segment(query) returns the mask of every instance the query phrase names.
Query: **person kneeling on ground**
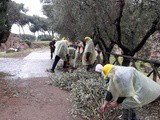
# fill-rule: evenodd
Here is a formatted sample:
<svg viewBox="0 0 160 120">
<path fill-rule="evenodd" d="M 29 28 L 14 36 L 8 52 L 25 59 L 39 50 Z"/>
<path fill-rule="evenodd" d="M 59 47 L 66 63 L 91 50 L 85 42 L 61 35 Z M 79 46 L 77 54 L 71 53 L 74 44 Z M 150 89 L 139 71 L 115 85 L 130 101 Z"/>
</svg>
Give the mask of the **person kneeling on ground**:
<svg viewBox="0 0 160 120">
<path fill-rule="evenodd" d="M 137 116 L 134 110 L 134 108 L 138 107 L 142 107 L 144 105 L 148 104 L 156 99 L 160 96 L 160 85 L 144 75 L 140 72 L 134 68 L 132 67 L 115 66 L 115 65 L 108 64 L 104 66 L 103 66 L 99 64 L 96 67 L 95 71 L 101 73 L 104 77 L 105 80 L 108 76 L 109 77 L 107 93 L 106 96 L 105 101 L 101 108 L 101 113 L 104 113 L 106 107 L 109 102 L 109 101 L 113 100 L 114 101 L 110 103 L 110 107 L 113 108 L 117 107 L 119 105 L 118 104 L 122 103 L 123 109 L 123 115 L 122 113 L 123 120 L 138 120 Z"/>
</svg>

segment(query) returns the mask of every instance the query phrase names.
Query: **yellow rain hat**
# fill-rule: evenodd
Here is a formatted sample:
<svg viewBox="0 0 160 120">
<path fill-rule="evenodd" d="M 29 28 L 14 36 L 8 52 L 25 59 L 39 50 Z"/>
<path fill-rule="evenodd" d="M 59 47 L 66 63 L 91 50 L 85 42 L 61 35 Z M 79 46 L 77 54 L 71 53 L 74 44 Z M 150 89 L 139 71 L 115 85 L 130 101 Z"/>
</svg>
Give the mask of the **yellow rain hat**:
<svg viewBox="0 0 160 120">
<path fill-rule="evenodd" d="M 66 40 L 65 36 L 64 38 L 63 36 L 62 40 Z"/>
<path fill-rule="evenodd" d="M 84 40 L 86 41 L 90 39 L 90 37 L 85 37 Z"/>
<path fill-rule="evenodd" d="M 68 45 L 69 45 L 69 41 L 68 40 L 64 40 L 64 42 Z"/>
<path fill-rule="evenodd" d="M 110 71 L 113 67 L 113 65 L 109 64 L 107 64 L 103 67 L 104 79 L 106 79 Z"/>
<path fill-rule="evenodd" d="M 56 41 L 57 40 L 54 36 L 53 40 Z"/>
</svg>

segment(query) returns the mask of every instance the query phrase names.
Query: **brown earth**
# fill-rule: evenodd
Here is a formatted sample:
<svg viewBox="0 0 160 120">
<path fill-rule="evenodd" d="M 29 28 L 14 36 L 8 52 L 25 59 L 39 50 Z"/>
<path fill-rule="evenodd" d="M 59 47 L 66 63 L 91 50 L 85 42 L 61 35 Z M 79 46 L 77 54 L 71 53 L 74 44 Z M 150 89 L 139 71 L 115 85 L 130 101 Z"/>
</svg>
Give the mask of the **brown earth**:
<svg viewBox="0 0 160 120">
<path fill-rule="evenodd" d="M 19 79 L 17 80 L 6 80 L 4 77 L 8 75 L 4 73 L 0 73 L 0 120 L 83 120 L 80 118 L 71 116 L 70 112 L 72 108 L 72 105 L 69 99 L 70 96 L 68 92 L 62 90 L 57 87 L 48 85 L 49 80 L 51 79 L 48 77 L 44 78 Z M 29 54 L 22 54 L 20 55 L 16 55 L 11 57 L 18 58 L 16 57 L 22 58 Z"/>
<path fill-rule="evenodd" d="M 53 86 L 49 86 L 47 83 L 51 80 L 48 78 L 33 78 L 31 79 L 27 79 L 11 81 L 10 80 L 9 84 L 4 80 L 1 79 L 0 88 L 0 120 L 82 120 L 79 118 L 73 118 L 69 112 L 72 107 L 72 106 L 69 100 L 69 93 L 58 88 Z"/>
<path fill-rule="evenodd" d="M 59 87 L 51 86 L 47 83 L 50 82 L 50 78 L 33 78 L 29 79 L 9 80 L 5 80 L 4 77 L 8 74 L 0 73 L 0 120 L 83 120 L 79 117 L 73 118 L 70 113 L 72 106 L 71 102 L 69 100 L 69 93 L 58 88 Z M 142 115 L 140 114 L 140 119 L 143 120 L 145 118 L 149 120 L 158 120 L 153 117 L 150 115 L 156 116 L 159 118 L 159 108 L 160 102 L 156 102 L 156 103 L 150 105 L 143 109 L 140 113 L 143 113 Z M 21 54 L 23 55 L 14 56 L 14 58 L 20 57 L 21 58 L 22 58 L 29 54 Z M 158 112 L 154 112 L 154 111 L 158 111 Z"/>
</svg>

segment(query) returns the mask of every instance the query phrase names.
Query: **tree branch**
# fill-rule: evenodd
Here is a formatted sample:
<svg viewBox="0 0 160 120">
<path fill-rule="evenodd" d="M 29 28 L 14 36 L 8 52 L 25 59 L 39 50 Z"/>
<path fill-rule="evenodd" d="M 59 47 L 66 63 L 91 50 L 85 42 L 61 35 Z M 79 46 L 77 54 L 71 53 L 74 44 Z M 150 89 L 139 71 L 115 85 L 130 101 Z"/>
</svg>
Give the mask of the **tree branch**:
<svg viewBox="0 0 160 120">
<path fill-rule="evenodd" d="M 137 44 L 139 45 L 132 51 L 132 54 L 134 54 L 140 50 L 146 42 L 149 37 L 157 30 L 156 28 L 159 21 L 160 21 L 160 17 L 158 16 L 152 23 L 152 24 L 151 28 L 147 31 L 146 35 L 145 35 L 140 43 L 141 44 Z"/>
<path fill-rule="evenodd" d="M 117 0 L 115 4 L 118 5 L 119 11 L 118 10 L 118 15 L 115 21 L 115 24 L 117 32 L 117 43 L 120 48 L 125 52 L 127 51 L 127 52 L 131 51 L 129 49 L 122 45 L 121 40 L 122 37 L 121 32 L 121 24 L 120 26 L 122 16 L 123 10 L 125 3 L 125 1 L 123 0 L 118 0 L 118 2 Z M 129 54 L 128 52 L 127 54 Z"/>
</svg>

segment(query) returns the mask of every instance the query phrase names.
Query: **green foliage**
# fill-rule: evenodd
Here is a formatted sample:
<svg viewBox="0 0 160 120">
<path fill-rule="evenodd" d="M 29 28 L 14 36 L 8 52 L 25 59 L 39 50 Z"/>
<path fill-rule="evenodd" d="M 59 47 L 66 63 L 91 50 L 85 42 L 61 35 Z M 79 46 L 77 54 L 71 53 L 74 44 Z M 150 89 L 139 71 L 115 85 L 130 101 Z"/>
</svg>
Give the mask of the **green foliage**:
<svg viewBox="0 0 160 120">
<path fill-rule="evenodd" d="M 11 25 L 16 24 L 18 24 L 21 17 L 22 20 L 22 18 L 21 14 L 22 14 L 24 13 L 20 13 L 25 10 L 24 5 L 25 4 L 19 4 L 13 1 L 9 1 L 8 7 L 8 11 L 7 12 L 9 17 L 9 21 Z"/>
<path fill-rule="evenodd" d="M 0 52 L 0 57 L 7 58 L 16 57 L 21 56 L 25 56 L 29 54 L 32 50 L 30 49 L 26 49 L 28 50 L 24 50 L 17 52 L 10 52 L 6 54 L 5 52 Z"/>
<path fill-rule="evenodd" d="M 76 69 L 76 74 L 72 74 L 69 72 L 68 72 L 64 75 L 62 71 L 61 75 L 57 74 L 53 76 L 52 75 L 50 76 L 54 85 L 58 86 L 63 89 L 69 91 L 72 89 L 72 85 L 75 81 L 76 83 L 80 76 L 79 73 L 78 75 L 79 68 L 77 71 Z"/>
<path fill-rule="evenodd" d="M 98 74 L 96 74 L 93 72 L 85 72 L 87 71 L 83 68 L 78 68 L 78 69 L 73 72 L 74 73 L 68 72 L 63 72 L 56 74 L 51 74 L 50 76 L 52 80 L 52 82 L 48 84 L 50 85 L 54 84 L 52 85 L 58 86 L 62 89 L 65 90 L 70 91 L 71 95 L 71 100 L 73 104 L 73 108 L 71 112 L 74 116 L 79 115 L 88 120 L 98 120 L 98 119 L 102 120 L 106 120 L 106 118 L 111 118 L 113 114 L 113 110 L 106 108 L 107 114 L 106 112 L 105 116 L 102 116 L 99 111 L 101 106 L 103 103 L 107 88 L 107 85 L 106 85 L 104 80 L 102 79 L 98 79 Z M 116 114 L 118 113 L 116 111 L 120 109 L 118 108 L 114 110 L 114 116 L 118 117 L 117 116 L 121 113 Z"/>
<path fill-rule="evenodd" d="M 32 43 L 31 41 L 27 40 L 25 40 L 26 44 L 30 47 L 31 47 Z"/>
<path fill-rule="evenodd" d="M 45 18 L 34 15 L 29 17 L 29 22 L 32 24 L 29 29 L 30 29 L 30 31 L 34 33 L 40 31 L 44 33 L 44 32 L 48 30 L 48 26 L 47 28 L 48 22 L 46 18 Z"/>
<path fill-rule="evenodd" d="M 38 38 L 38 40 L 45 41 L 51 41 L 52 39 L 53 38 L 49 35 L 39 35 Z"/>
<path fill-rule="evenodd" d="M 36 41 L 32 42 L 32 43 L 31 47 L 35 49 L 36 48 L 41 48 L 39 49 L 46 48 L 48 49 L 49 41 Z"/>
<path fill-rule="evenodd" d="M 20 14 L 20 18 L 18 22 L 19 25 L 23 26 L 29 23 L 29 16 L 26 15 L 22 13 Z"/>
<path fill-rule="evenodd" d="M 99 112 L 99 109 L 103 103 L 103 99 L 105 95 L 106 91 L 105 83 L 94 78 L 85 79 L 81 78 L 81 79 L 77 81 L 77 83 L 72 84 L 73 88 L 71 92 L 72 101 L 74 104 L 73 113 L 74 115 L 74 111 L 79 114 L 83 116 L 83 118 L 90 120 L 91 119 L 102 119 L 102 117 Z"/>
<path fill-rule="evenodd" d="M 102 50 L 110 52 L 112 49 L 114 44 L 116 44 L 123 50 L 122 54 L 130 56 L 134 56 L 144 45 L 148 39 L 150 35 L 151 35 L 157 30 L 160 23 L 160 0 L 126 0 L 122 1 L 112 0 L 101 0 L 97 1 L 93 0 L 80 0 L 82 1 L 76 0 L 68 0 L 66 3 L 66 0 L 52 0 L 52 4 L 47 5 L 43 5 L 43 11 L 45 15 L 47 15 L 49 22 L 49 29 L 57 32 L 63 35 L 68 37 L 72 40 L 78 39 L 83 40 L 85 36 L 94 36 L 96 42 L 97 40 L 101 46 Z M 123 63 L 127 63 L 128 64 L 125 58 Z M 122 3 L 125 2 L 125 4 Z M 46 0 L 41 0 L 44 1 Z"/>
<path fill-rule="evenodd" d="M 30 16 L 26 15 L 26 11 L 27 13 L 28 9 L 24 7 L 24 4 L 19 4 L 13 1 L 10 1 L 9 4 L 8 14 L 9 16 L 9 21 L 11 25 L 16 24 L 20 27 L 22 27 L 28 24 L 29 26 L 30 31 L 34 33 L 40 31 L 44 33 L 44 32 L 48 30 L 47 23 L 48 25 L 47 20 L 47 19 L 37 16 L 34 16 L 36 15 Z"/>
<path fill-rule="evenodd" d="M 21 40 L 25 40 L 34 41 L 36 39 L 34 35 L 26 34 L 21 34 L 20 38 L 21 36 Z"/>
<path fill-rule="evenodd" d="M 8 0 L 1 0 L 0 3 L 0 43 L 2 43 L 6 42 L 8 37 L 10 33 L 10 29 L 11 27 L 8 21 L 7 9 L 8 1 Z"/>
<path fill-rule="evenodd" d="M 61 89 L 69 91 L 71 96 L 71 100 L 73 107 L 71 111 L 72 115 L 76 116 L 79 115 L 85 120 L 117 120 L 122 119 L 122 106 L 120 105 L 117 107 L 113 109 L 108 106 L 110 105 L 107 105 L 104 115 L 100 114 L 100 109 L 103 104 L 105 95 L 106 95 L 106 91 L 108 86 L 103 79 L 99 79 L 99 75 L 94 72 L 95 71 L 88 72 L 83 68 L 81 67 L 72 72 L 69 69 L 68 72 L 63 72 L 62 66 L 58 66 L 57 70 L 59 70 L 55 73 L 51 73 L 50 76 L 52 81 L 47 83 L 49 84 L 47 85 L 52 85 L 59 86 Z M 141 108 L 137 108 L 136 110 L 140 118 L 141 119 L 145 119 L 149 118 L 152 119 L 159 120 L 159 106 L 160 100 L 153 103 L 154 104 L 149 104 Z M 141 68 L 140 63 L 137 63 Z"/>
<path fill-rule="evenodd" d="M 74 81 L 75 83 L 77 81 L 77 77 L 75 76 L 72 75 L 74 74 L 66 73 L 65 76 L 64 76 L 55 75 L 57 76 L 55 80 L 54 81 L 53 78 L 53 76 L 51 76 L 51 78 L 53 81 L 54 86 L 55 85 L 60 87 L 61 89 L 69 91 L 72 89 L 72 85 Z M 64 78 L 65 77 L 65 80 Z"/>
</svg>

